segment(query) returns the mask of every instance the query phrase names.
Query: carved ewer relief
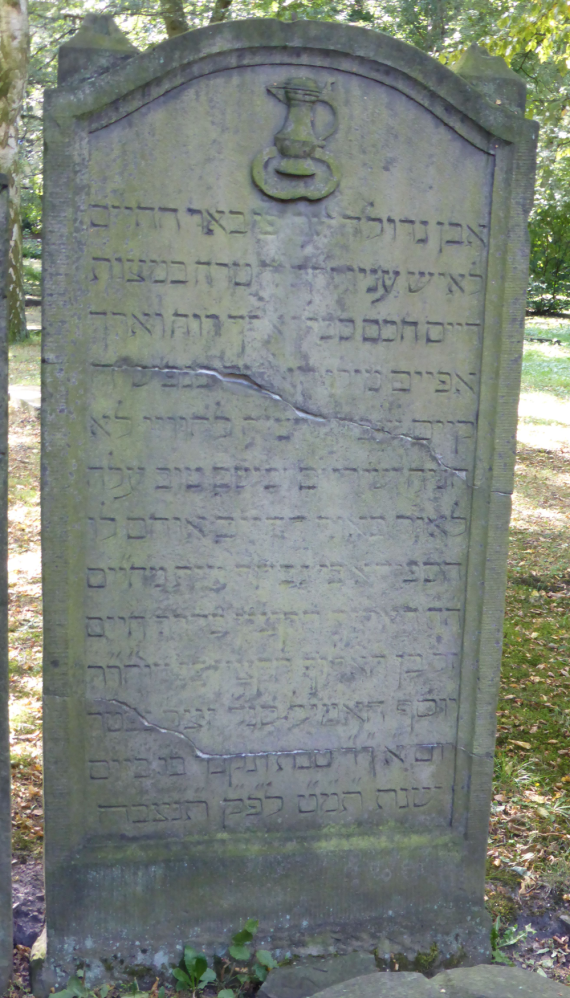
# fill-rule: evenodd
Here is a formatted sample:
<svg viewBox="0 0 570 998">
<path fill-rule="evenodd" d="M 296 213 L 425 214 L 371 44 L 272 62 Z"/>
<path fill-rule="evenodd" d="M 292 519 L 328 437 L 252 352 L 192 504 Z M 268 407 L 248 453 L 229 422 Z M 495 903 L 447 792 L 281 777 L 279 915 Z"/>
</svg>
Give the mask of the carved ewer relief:
<svg viewBox="0 0 570 998">
<path fill-rule="evenodd" d="M 266 195 L 281 200 L 291 200 L 303 198 L 317 200 L 327 197 L 337 188 L 340 178 L 340 170 L 335 160 L 324 148 L 325 142 L 337 129 L 337 112 L 331 101 L 323 96 L 323 90 L 314 79 L 300 77 L 289 79 L 282 84 L 268 87 L 268 91 L 287 106 L 287 115 L 282 129 L 274 135 L 274 145 L 261 151 L 254 160 L 252 166 L 252 176 L 255 183 Z M 322 135 L 316 135 L 314 117 L 315 106 L 318 102 L 328 105 L 333 114 L 333 125 Z"/>
</svg>

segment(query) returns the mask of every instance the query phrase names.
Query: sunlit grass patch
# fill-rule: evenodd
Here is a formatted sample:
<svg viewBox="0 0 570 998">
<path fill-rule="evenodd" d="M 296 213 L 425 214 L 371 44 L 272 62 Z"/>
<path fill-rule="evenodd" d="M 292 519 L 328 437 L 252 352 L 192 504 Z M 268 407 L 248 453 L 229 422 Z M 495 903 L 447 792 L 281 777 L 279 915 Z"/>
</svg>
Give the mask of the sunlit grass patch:
<svg viewBox="0 0 570 998">
<path fill-rule="evenodd" d="M 570 400 L 556 397 L 545 391 L 526 391 L 521 394 L 518 413 L 519 417 L 517 436 L 518 444 L 536 449 L 570 451 Z"/>
<path fill-rule="evenodd" d="M 11 384 L 40 386 L 40 368 L 41 346 L 37 335 L 32 342 L 16 344 L 11 344 L 9 348 L 9 380 Z"/>
<path fill-rule="evenodd" d="M 545 337 L 553 339 L 561 339 L 563 344 L 570 346 L 570 320 L 561 318 L 552 318 L 545 316 L 527 316 L 525 324 L 525 336 L 530 337 Z"/>
<path fill-rule="evenodd" d="M 37 417 L 29 411 L 10 406 L 9 465 L 9 557 L 8 561 L 10 602 L 9 621 L 10 743 L 12 770 L 13 822 L 13 845 L 16 852 L 37 851 L 40 847 L 43 834 L 43 814 L 41 800 L 42 774 L 41 711 L 42 701 L 41 667 L 42 647 L 39 461 L 40 426 Z M 23 366 L 35 378 L 32 365 L 39 367 L 39 352 L 34 346 L 22 346 Z"/>
<path fill-rule="evenodd" d="M 522 392 L 545 392 L 556 397 L 570 399 L 570 322 L 566 320 L 533 319 L 527 321 L 525 332 L 526 337 L 544 337 L 561 343 L 545 343 L 525 342 L 523 370 L 521 386 Z"/>
</svg>

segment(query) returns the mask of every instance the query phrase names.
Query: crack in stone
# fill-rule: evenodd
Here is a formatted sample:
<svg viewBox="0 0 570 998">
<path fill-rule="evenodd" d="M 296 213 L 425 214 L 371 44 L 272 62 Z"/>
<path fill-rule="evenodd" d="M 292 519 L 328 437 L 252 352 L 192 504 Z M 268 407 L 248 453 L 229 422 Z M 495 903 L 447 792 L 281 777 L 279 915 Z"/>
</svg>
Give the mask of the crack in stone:
<svg viewBox="0 0 570 998">
<path fill-rule="evenodd" d="M 92 702 L 110 704 L 119 706 L 134 713 L 143 723 L 147 727 L 163 734 L 172 735 L 181 739 L 191 746 L 197 757 L 204 760 L 214 760 L 240 758 L 246 759 L 253 757 L 282 756 L 287 755 L 291 756 L 302 755 L 315 750 L 314 748 L 305 748 L 294 750 L 276 750 L 255 752 L 207 753 L 199 749 L 195 742 L 182 732 L 160 726 L 154 722 L 149 721 L 138 709 L 123 701 L 116 699 L 110 699 L 94 698 Z M 332 748 L 318 749 L 319 752 L 333 752 Z"/>
<path fill-rule="evenodd" d="M 403 440 L 422 447 L 442 469 L 454 475 L 467 484 L 467 472 L 453 468 L 445 464 L 441 456 L 434 451 L 427 441 L 418 439 L 403 433 L 394 433 L 382 426 L 376 426 L 368 422 L 337 416 L 324 416 L 298 407 L 293 403 L 279 394 L 264 387 L 246 374 L 222 373 L 212 368 L 202 367 L 194 369 L 169 366 L 165 367 L 122 364 L 94 365 L 115 370 L 146 371 L 161 373 L 184 373 L 189 375 L 213 377 L 226 384 L 241 385 L 266 397 L 279 402 L 293 410 L 299 417 L 321 423 L 336 422 L 347 425 L 367 429 L 377 434 L 383 434 L 393 440 Z"/>
<path fill-rule="evenodd" d="M 195 742 L 182 732 L 161 726 L 149 720 L 144 715 L 141 711 L 129 704 L 116 698 L 111 699 L 95 698 L 91 702 L 118 706 L 135 714 L 147 728 L 157 731 L 162 734 L 175 736 L 190 745 L 198 758 L 206 761 L 213 760 L 260 758 L 265 758 L 269 756 L 290 756 L 305 755 L 309 752 L 360 751 L 370 750 L 371 746 L 363 746 L 357 749 L 353 746 L 332 748 L 302 748 L 294 750 L 290 749 L 283 749 L 226 753 L 207 753 L 199 749 Z M 473 757 L 478 757 L 452 742 L 437 742 L 438 746 L 466 752 Z"/>
</svg>

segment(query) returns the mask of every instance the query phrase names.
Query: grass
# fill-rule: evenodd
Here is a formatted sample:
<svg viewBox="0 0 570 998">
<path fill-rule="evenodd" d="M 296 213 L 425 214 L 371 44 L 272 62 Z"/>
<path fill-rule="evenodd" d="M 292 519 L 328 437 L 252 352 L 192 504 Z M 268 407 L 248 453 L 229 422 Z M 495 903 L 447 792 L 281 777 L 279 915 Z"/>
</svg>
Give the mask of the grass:
<svg viewBox="0 0 570 998">
<path fill-rule="evenodd" d="M 35 335 L 29 342 L 9 345 L 9 380 L 11 384 L 40 386 L 40 374 L 41 346 L 39 336 Z"/>
</svg>

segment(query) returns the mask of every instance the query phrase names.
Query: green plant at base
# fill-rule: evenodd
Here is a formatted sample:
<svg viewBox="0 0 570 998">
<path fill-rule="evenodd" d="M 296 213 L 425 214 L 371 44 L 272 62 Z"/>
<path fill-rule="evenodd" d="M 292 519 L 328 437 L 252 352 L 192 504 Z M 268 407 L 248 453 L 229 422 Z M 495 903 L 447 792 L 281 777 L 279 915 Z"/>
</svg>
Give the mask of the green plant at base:
<svg viewBox="0 0 570 998">
<path fill-rule="evenodd" d="M 207 984 L 217 980 L 215 971 L 208 967 L 207 958 L 190 946 L 185 946 L 184 954 L 179 966 L 173 970 L 173 976 L 177 979 L 176 991 L 187 989 L 193 992 L 202 988 Z"/>
<path fill-rule="evenodd" d="M 231 960 L 220 961 L 221 965 L 219 975 L 221 983 L 233 983 L 235 978 L 239 983 L 238 995 L 243 985 L 249 982 L 263 982 L 266 978 L 269 970 L 275 968 L 277 964 L 269 952 L 262 949 L 252 952 L 251 944 L 260 922 L 255 919 L 248 919 L 243 928 L 232 937 L 228 952 Z M 218 998 L 236 998 L 236 990 L 232 987 L 225 987 L 218 993 Z"/>
<path fill-rule="evenodd" d="M 526 939 L 530 935 L 535 934 L 535 930 L 528 923 L 524 929 L 519 929 L 515 926 L 509 926 L 501 937 L 501 919 L 498 915 L 491 929 L 490 938 L 493 963 L 500 963 L 512 966 L 514 964 L 502 950 L 506 947 L 513 946 L 522 939 Z"/>
<path fill-rule="evenodd" d="M 54 994 L 52 998 L 107 998 L 107 995 L 110 990 L 109 986 L 104 984 L 98 988 L 96 992 L 88 988 L 85 982 L 85 969 L 78 969 L 75 974 L 70 977 L 68 981 L 65 989 Z"/>
<path fill-rule="evenodd" d="M 264 982 L 269 970 L 278 966 L 269 952 L 262 949 L 252 952 L 251 944 L 259 924 L 258 920 L 248 919 L 243 928 L 233 935 L 229 949 L 230 960 L 217 958 L 219 973 L 209 967 L 206 956 L 189 945 L 185 946 L 183 956 L 178 966 L 171 972 L 176 980 L 176 991 L 188 990 L 193 993 L 201 990 L 208 984 L 222 985 L 217 994 L 217 998 L 234 998 L 240 994 L 243 985 L 249 982 Z M 87 987 L 85 980 L 85 969 L 78 969 L 75 974 L 69 978 L 66 988 L 52 998 L 107 998 L 111 988 L 104 984 L 95 991 Z M 136 996 L 148 993 L 140 991 L 136 980 L 128 986 L 126 993 Z M 150 994 L 154 998 L 165 998 L 165 987 L 155 990 L 158 983 L 158 978 Z M 238 983 L 236 988 L 223 985 L 232 984 L 235 979 Z"/>
</svg>

